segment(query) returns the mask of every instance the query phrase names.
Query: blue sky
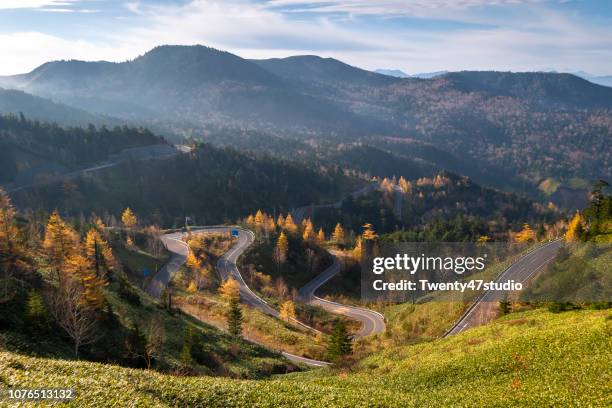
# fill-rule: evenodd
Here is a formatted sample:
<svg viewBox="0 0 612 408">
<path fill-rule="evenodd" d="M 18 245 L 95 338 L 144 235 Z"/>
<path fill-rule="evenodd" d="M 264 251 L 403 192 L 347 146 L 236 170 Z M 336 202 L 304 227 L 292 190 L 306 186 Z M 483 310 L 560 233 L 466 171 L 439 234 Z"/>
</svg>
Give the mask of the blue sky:
<svg viewBox="0 0 612 408">
<path fill-rule="evenodd" d="M 248 58 L 282 57 L 299 54 L 313 54 L 336 58 L 367 69 L 392 68 L 411 73 L 445 70 L 484 69 L 521 71 L 552 70 L 571 72 L 581 70 L 600 75 L 612 73 L 612 1 L 604 0 L 357 0 L 333 1 L 267 0 L 0 0 L 0 75 L 26 72 L 49 60 L 72 59 L 121 61 L 133 58 L 160 44 L 202 44 L 229 51 Z"/>
</svg>

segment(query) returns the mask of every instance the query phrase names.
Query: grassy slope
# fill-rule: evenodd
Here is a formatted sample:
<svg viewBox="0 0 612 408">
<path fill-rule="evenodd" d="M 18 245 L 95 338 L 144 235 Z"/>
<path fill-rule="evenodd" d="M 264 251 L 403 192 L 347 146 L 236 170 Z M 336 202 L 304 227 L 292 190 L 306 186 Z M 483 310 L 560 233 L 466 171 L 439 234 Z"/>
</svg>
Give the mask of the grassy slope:
<svg viewBox="0 0 612 408">
<path fill-rule="evenodd" d="M 556 315 L 542 310 L 509 315 L 495 323 L 447 339 L 391 349 L 367 359 L 354 372 L 337 372 L 326 370 L 288 375 L 273 380 L 243 381 L 214 378 L 181 378 L 92 363 L 36 359 L 8 353 L 0 353 L 0 382 L 5 386 L 33 387 L 38 386 L 75 386 L 81 396 L 73 405 L 87 406 L 147 404 L 157 406 L 261 406 L 336 406 L 340 407 L 389 406 L 610 406 L 612 399 L 610 392 L 611 373 L 612 323 L 609 311 L 576 311 Z"/>
</svg>

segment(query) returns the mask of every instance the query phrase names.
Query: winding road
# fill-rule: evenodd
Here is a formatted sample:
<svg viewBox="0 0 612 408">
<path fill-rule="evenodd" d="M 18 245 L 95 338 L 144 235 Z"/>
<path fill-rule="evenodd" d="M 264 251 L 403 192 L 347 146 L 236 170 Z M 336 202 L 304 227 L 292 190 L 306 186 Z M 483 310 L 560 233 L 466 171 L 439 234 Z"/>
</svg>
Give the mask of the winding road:
<svg viewBox="0 0 612 408">
<path fill-rule="evenodd" d="M 362 326 L 359 331 L 353 337 L 362 337 L 376 334 L 384 332 L 386 327 L 384 316 L 380 313 L 368 309 L 341 304 L 320 298 L 314 295 L 317 289 L 332 278 L 342 270 L 342 262 L 337 251 L 330 251 L 334 261 L 332 265 L 300 289 L 298 293 L 300 300 L 311 305 L 318 306 L 332 313 L 344 315 L 348 317 L 361 322 Z"/>
<path fill-rule="evenodd" d="M 254 242 L 254 234 L 249 230 L 235 226 L 210 226 L 206 227 L 195 227 L 191 228 L 191 233 L 208 233 L 212 232 L 229 233 L 236 231 L 238 235 L 236 244 L 217 261 L 217 270 L 222 281 L 231 277 L 239 283 L 240 289 L 241 301 L 273 317 L 279 318 L 279 312 L 273 308 L 264 300 L 255 294 L 247 285 L 239 271 L 236 264 L 238 257 Z M 159 298 L 174 275 L 186 261 L 188 254 L 188 245 L 182 240 L 187 232 L 174 232 L 162 236 L 161 240 L 172 255 L 169 261 L 152 279 L 145 289 L 150 295 Z M 300 363 L 316 367 L 328 366 L 328 362 L 311 359 L 282 351 L 278 351 L 291 362 Z M 316 330 L 294 319 L 294 323 L 309 330 Z"/>
<path fill-rule="evenodd" d="M 537 247 L 515 262 L 499 275 L 495 282 L 505 282 L 510 281 L 519 282 L 525 285 L 532 276 L 551 261 L 556 255 L 558 250 L 562 245 L 562 239 L 557 239 L 544 245 Z M 490 311 L 507 293 L 496 291 L 487 291 L 477 298 L 473 304 L 469 307 L 455 324 L 442 337 L 446 337 L 483 324 L 490 320 L 491 315 Z"/>
</svg>

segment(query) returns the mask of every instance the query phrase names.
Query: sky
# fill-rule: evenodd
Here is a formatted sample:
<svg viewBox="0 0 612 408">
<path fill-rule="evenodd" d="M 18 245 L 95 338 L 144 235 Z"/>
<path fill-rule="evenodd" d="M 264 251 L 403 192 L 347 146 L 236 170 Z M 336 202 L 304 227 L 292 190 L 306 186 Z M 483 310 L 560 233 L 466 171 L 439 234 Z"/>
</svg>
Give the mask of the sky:
<svg viewBox="0 0 612 408">
<path fill-rule="evenodd" d="M 310 54 L 336 58 L 353 65 L 368 69 L 400 69 L 409 74 L 437 71 L 477 70 L 586 72 L 597 75 L 612 75 L 612 0 L 347 0 L 341 1 L 261 0 L 0 0 L 0 76 L 28 72 L 46 61 L 66 59 L 122 61 L 132 59 L 160 44 L 201 44 L 228 51 L 245 58 L 266 58 Z"/>
</svg>

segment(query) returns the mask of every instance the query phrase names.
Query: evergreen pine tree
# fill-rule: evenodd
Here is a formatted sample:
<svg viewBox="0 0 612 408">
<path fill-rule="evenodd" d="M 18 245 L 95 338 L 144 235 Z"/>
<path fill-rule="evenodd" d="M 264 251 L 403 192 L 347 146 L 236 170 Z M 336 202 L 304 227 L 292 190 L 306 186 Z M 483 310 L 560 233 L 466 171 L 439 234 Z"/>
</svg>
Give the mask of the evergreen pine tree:
<svg viewBox="0 0 612 408">
<path fill-rule="evenodd" d="M 242 324 L 243 316 L 242 311 L 240 307 L 238 298 L 231 298 L 229 304 L 229 308 L 227 312 L 227 316 L 228 330 L 230 334 L 236 337 L 240 337 L 242 333 Z"/>
<path fill-rule="evenodd" d="M 511 312 L 511 302 L 510 302 L 507 300 L 501 300 L 498 305 L 500 313 L 503 315 L 505 315 Z"/>
<path fill-rule="evenodd" d="M 339 359 L 352 353 L 352 341 L 343 322 L 338 322 L 335 326 L 329 341 L 327 353 L 329 360 L 334 361 Z"/>
<path fill-rule="evenodd" d="M 49 326 L 49 315 L 41 295 L 35 290 L 31 290 L 28 295 L 23 321 L 26 331 L 35 334 L 39 334 L 48 330 Z"/>
<path fill-rule="evenodd" d="M 192 350 L 193 342 L 193 329 L 190 327 L 186 327 L 185 334 L 180 356 L 180 360 L 183 365 L 190 368 L 193 364 Z"/>
</svg>

